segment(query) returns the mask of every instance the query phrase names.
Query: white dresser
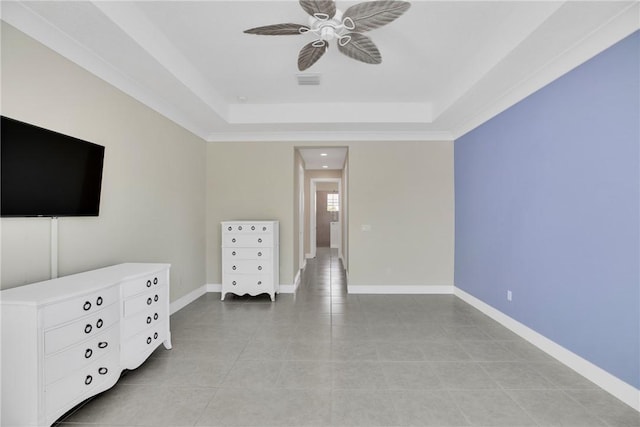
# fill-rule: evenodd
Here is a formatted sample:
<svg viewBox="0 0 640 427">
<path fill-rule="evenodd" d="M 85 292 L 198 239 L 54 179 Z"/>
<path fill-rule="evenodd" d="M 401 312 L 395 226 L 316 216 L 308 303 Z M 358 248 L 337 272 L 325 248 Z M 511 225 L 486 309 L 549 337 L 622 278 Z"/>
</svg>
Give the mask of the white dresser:
<svg viewBox="0 0 640 427">
<path fill-rule="evenodd" d="M 0 291 L 1 349 L 1 397 L 0 418 L 2 426 L 48 426 L 78 403 L 113 386 L 123 370 L 136 368 L 163 342 L 166 348 L 171 348 L 169 321 L 169 264 L 121 264 L 110 267 Z"/>
<path fill-rule="evenodd" d="M 227 293 L 233 293 L 237 295 L 249 294 L 253 296 L 267 292 L 275 302 L 275 295 L 279 290 L 279 221 L 223 221 L 221 225 L 222 237 L 222 290 L 221 297 L 223 301 Z"/>
</svg>

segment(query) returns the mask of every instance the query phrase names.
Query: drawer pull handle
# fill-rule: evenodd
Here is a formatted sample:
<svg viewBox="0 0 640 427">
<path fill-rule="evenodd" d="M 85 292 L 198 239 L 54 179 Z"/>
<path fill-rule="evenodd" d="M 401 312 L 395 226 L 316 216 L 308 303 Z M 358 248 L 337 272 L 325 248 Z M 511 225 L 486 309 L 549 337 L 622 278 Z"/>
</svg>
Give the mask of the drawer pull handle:
<svg viewBox="0 0 640 427">
<path fill-rule="evenodd" d="M 235 256 L 236 255 L 236 251 L 233 251 L 232 254 L 232 256 Z"/>
<path fill-rule="evenodd" d="M 152 322 L 152 319 L 149 315 L 146 320 L 146 323 L 149 324 Z"/>
<path fill-rule="evenodd" d="M 154 301 L 157 302 L 159 298 L 160 297 L 156 294 L 154 297 Z"/>
<path fill-rule="evenodd" d="M 88 301 L 86 301 L 83 306 L 84 311 L 86 311 L 90 310 L 91 306 L 91 303 Z"/>
<path fill-rule="evenodd" d="M 236 243 L 236 238 L 232 238 L 232 242 L 235 243 Z"/>
<path fill-rule="evenodd" d="M 255 226 L 251 226 L 251 230 L 254 231 L 255 230 Z"/>
<path fill-rule="evenodd" d="M 158 313 L 154 313 L 154 320 L 158 320 L 159 316 L 158 317 Z"/>
<path fill-rule="evenodd" d="M 158 334 L 156 331 L 154 334 L 154 339 L 157 339 L 158 338 Z"/>
<path fill-rule="evenodd" d="M 258 252 L 257 254 L 260 258 L 262 256 L 262 252 Z"/>
<path fill-rule="evenodd" d="M 258 266 L 258 270 L 262 271 L 260 270 L 262 270 L 262 266 Z"/>
<path fill-rule="evenodd" d="M 88 348 L 90 349 L 86 349 L 84 357 L 87 359 L 91 357 L 93 352 L 92 349 Z"/>
<path fill-rule="evenodd" d="M 96 305 L 101 306 L 103 303 L 103 298 L 100 296 L 99 296 L 96 301 Z"/>
<path fill-rule="evenodd" d="M 146 344 L 151 344 L 152 340 L 151 337 L 148 337 L 146 341 L 148 343 Z"/>
<path fill-rule="evenodd" d="M 230 225 L 228 228 L 228 231 L 232 231 L 232 227 Z"/>
<path fill-rule="evenodd" d="M 239 226 L 238 229 L 240 232 L 242 230 L 242 226 Z"/>
<path fill-rule="evenodd" d="M 232 270 L 236 270 L 238 268 L 235 266 L 236 265 L 232 266 Z"/>
<path fill-rule="evenodd" d="M 262 243 L 262 239 L 260 238 L 258 238 L 258 243 Z"/>
<path fill-rule="evenodd" d="M 151 297 L 150 296 L 147 300 L 147 305 L 151 305 L 152 303 L 153 302 Z"/>
<path fill-rule="evenodd" d="M 87 334 L 91 332 L 92 330 L 92 325 L 88 324 L 87 324 L 84 329 L 84 332 Z"/>
<path fill-rule="evenodd" d="M 146 285 L 148 288 L 151 287 L 151 280 L 147 280 Z"/>
<path fill-rule="evenodd" d="M 98 319 L 97 323 L 96 324 L 97 328 L 101 328 L 103 325 L 103 321 L 102 319 Z"/>
<path fill-rule="evenodd" d="M 234 279 L 234 281 L 232 281 L 232 285 L 235 286 L 237 285 L 237 283 Z"/>
<path fill-rule="evenodd" d="M 265 231 L 267 230 L 267 227 L 265 226 L 263 226 L 262 230 Z"/>
<path fill-rule="evenodd" d="M 99 342 L 98 345 L 99 348 L 102 349 L 106 348 L 108 346 L 108 342 Z"/>
<path fill-rule="evenodd" d="M 156 277 L 154 277 L 153 284 L 156 285 L 158 284 L 158 278 Z"/>
<path fill-rule="evenodd" d="M 257 285 L 261 285 L 262 283 L 262 281 L 258 281 L 257 284 Z"/>
<path fill-rule="evenodd" d="M 105 367 L 100 367 L 98 371 L 100 375 L 105 375 L 108 371 L 109 370 Z"/>
<path fill-rule="evenodd" d="M 84 382 L 86 386 L 87 385 L 90 385 L 92 381 L 92 379 L 93 379 L 91 375 L 87 375 Z"/>
</svg>

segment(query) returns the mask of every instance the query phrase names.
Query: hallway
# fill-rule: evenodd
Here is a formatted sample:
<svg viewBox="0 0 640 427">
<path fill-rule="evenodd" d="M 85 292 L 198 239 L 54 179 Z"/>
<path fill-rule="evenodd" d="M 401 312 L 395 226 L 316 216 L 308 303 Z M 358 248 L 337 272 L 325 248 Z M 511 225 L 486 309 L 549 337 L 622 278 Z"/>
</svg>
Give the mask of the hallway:
<svg viewBox="0 0 640 427">
<path fill-rule="evenodd" d="M 453 295 L 347 295 L 345 275 L 335 250 L 320 248 L 315 259 L 309 259 L 297 295 L 279 294 L 274 304 L 266 297 L 230 297 L 222 303 L 218 293 L 206 294 L 171 317 L 174 349 L 159 348 L 140 368 L 126 373 L 115 387 L 93 399 L 62 421 L 59 425 L 148 426 L 509 426 L 640 426 L 639 414 Z"/>
</svg>

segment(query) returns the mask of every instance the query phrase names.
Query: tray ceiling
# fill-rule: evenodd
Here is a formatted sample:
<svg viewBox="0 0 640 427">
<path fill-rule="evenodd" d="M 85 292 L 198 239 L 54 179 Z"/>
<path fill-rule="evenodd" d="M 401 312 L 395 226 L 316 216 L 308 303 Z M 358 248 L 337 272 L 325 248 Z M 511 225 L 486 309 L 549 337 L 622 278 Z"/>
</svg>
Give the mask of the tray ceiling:
<svg viewBox="0 0 640 427">
<path fill-rule="evenodd" d="M 307 72 L 320 75 L 319 86 L 299 86 L 297 80 L 297 55 L 302 46 L 310 41 L 310 36 L 259 36 L 242 33 L 247 28 L 283 22 L 307 23 L 307 15 L 296 1 L 56 1 L 2 1 L 2 19 L 208 141 L 261 140 L 332 141 L 393 139 L 427 140 L 456 138 L 639 28 L 638 1 L 413 1 L 410 10 L 391 24 L 368 32 L 382 53 L 382 64 L 372 65 L 357 62 L 340 54 L 335 45 Z M 357 2 L 337 1 L 338 8 L 343 10 Z"/>
</svg>

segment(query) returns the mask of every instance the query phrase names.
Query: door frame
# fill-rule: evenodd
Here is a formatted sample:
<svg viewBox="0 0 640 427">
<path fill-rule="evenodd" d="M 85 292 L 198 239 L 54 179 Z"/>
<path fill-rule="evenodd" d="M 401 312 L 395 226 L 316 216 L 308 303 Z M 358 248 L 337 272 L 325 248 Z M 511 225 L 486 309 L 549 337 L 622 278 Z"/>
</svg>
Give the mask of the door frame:
<svg viewBox="0 0 640 427">
<path fill-rule="evenodd" d="M 317 208 L 316 193 L 317 183 L 322 182 L 334 182 L 338 183 L 338 190 L 339 198 L 342 202 L 342 178 L 310 178 L 309 196 L 310 200 L 309 231 L 310 252 L 309 257 L 314 259 L 316 256 L 316 220 Z M 340 206 L 341 211 L 339 217 L 342 218 L 342 206 Z M 341 218 L 339 222 L 342 222 Z"/>
<path fill-rule="evenodd" d="M 298 257 L 299 269 L 303 269 L 306 263 L 304 242 L 305 222 L 305 205 L 306 201 L 304 196 L 305 192 L 304 186 L 305 180 L 305 170 L 303 165 L 299 163 L 298 177 L 299 197 L 298 216 L 299 252 Z"/>
</svg>

